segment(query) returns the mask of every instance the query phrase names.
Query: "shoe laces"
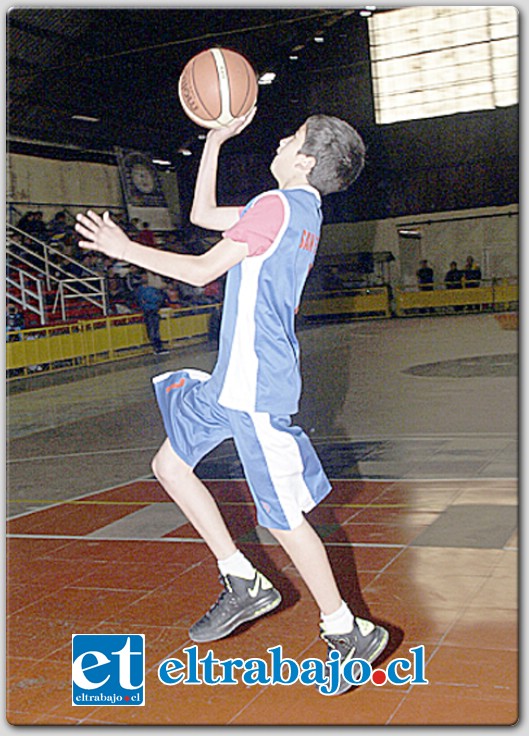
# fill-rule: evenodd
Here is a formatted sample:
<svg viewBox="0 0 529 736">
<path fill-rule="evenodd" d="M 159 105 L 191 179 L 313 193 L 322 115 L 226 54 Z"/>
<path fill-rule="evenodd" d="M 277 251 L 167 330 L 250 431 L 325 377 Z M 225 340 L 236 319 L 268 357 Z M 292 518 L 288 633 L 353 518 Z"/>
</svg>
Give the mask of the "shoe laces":
<svg viewBox="0 0 529 736">
<path fill-rule="evenodd" d="M 215 610 L 223 605 L 225 600 L 231 596 L 233 596 L 233 590 L 228 578 L 224 576 L 220 575 L 219 580 L 224 588 L 221 592 L 217 600 L 213 604 L 208 611 L 206 615 L 212 614 Z"/>
</svg>

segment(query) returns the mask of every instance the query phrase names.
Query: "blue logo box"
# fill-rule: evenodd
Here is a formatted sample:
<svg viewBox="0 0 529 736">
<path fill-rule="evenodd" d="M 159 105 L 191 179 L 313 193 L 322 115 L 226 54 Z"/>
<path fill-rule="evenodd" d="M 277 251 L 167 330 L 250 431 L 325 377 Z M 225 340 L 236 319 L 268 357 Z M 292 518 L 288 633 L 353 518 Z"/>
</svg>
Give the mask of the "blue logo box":
<svg viewBox="0 0 529 736">
<path fill-rule="evenodd" d="M 144 706 L 145 656 L 145 636 L 137 634 L 73 634 L 72 639 L 72 706 L 112 705 L 117 706 Z"/>
</svg>

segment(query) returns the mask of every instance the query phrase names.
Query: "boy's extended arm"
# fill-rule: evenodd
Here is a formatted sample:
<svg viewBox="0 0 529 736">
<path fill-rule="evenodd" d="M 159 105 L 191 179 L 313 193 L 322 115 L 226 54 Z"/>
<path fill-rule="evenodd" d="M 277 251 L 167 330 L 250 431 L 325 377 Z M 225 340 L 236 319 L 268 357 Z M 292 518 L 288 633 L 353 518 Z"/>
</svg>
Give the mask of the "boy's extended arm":
<svg viewBox="0 0 529 736">
<path fill-rule="evenodd" d="M 215 280 L 245 258 L 249 252 L 247 244 L 224 238 L 202 255 L 197 256 L 163 251 L 131 241 L 121 229 L 112 221 L 108 212 L 104 213 L 102 217 L 92 211 L 88 211 L 86 215 L 77 215 L 76 231 L 84 238 L 79 244 L 81 248 L 99 251 L 116 260 L 123 260 L 136 265 L 143 269 L 196 286 L 203 286 Z"/>
<path fill-rule="evenodd" d="M 234 120 L 232 124 L 223 128 L 210 130 L 207 136 L 200 163 L 195 186 L 193 202 L 189 218 L 194 225 L 221 232 L 228 229 L 238 221 L 240 207 L 217 206 L 217 182 L 218 162 L 221 146 L 227 140 L 237 135 L 248 126 L 255 114 L 255 107 L 253 110 L 245 116 Z"/>
</svg>

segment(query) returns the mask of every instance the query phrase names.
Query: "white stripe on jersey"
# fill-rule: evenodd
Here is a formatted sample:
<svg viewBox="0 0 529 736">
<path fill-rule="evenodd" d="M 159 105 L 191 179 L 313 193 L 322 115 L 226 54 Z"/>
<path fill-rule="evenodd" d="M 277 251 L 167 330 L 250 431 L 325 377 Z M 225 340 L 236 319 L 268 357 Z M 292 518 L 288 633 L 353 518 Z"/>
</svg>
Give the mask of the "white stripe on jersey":
<svg viewBox="0 0 529 736">
<path fill-rule="evenodd" d="M 294 437 L 287 432 L 278 430 L 273 427 L 268 413 L 257 412 L 249 414 L 253 422 L 257 438 L 264 455 L 270 477 L 289 526 L 292 530 L 301 523 L 300 511 L 309 512 L 316 504 L 303 477 L 304 465 L 300 450 Z"/>
<path fill-rule="evenodd" d="M 229 361 L 219 399 L 219 403 L 227 408 L 244 411 L 255 409 L 257 396 L 257 376 L 259 363 L 257 354 L 255 350 L 256 308 L 259 278 L 263 264 L 277 250 L 290 221 L 290 205 L 287 198 L 280 192 L 274 192 L 274 196 L 282 197 L 284 209 L 284 219 L 280 229 L 273 243 L 262 255 L 245 258 L 240 264 L 241 278 L 237 302 L 237 315 Z"/>
</svg>

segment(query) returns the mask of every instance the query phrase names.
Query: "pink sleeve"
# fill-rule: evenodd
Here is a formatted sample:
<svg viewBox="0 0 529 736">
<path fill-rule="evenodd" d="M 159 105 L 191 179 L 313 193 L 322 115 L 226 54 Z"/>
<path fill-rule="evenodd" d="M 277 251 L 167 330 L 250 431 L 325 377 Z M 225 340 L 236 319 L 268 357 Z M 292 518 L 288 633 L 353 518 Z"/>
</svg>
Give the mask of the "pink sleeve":
<svg viewBox="0 0 529 736">
<path fill-rule="evenodd" d="M 280 196 L 276 194 L 270 194 L 261 198 L 251 207 L 247 211 L 236 224 L 224 232 L 223 236 L 238 242 L 248 243 L 249 256 L 256 256 L 264 254 L 275 240 L 283 224 L 285 214 L 283 202 Z"/>
</svg>

